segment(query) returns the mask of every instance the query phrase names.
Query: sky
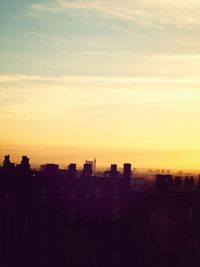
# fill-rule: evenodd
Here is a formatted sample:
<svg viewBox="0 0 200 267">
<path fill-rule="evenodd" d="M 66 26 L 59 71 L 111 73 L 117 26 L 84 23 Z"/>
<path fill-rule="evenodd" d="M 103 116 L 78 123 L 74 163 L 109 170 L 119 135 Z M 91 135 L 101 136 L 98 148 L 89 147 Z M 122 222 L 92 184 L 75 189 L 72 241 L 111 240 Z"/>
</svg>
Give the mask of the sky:
<svg viewBox="0 0 200 267">
<path fill-rule="evenodd" d="M 76 162 L 81 165 L 86 160 L 97 158 L 97 166 L 107 166 L 113 163 L 131 162 L 135 167 L 155 168 L 200 169 L 200 0 L 170 0 L 166 1 L 148 0 L 101 0 L 97 1 L 61 0 L 10 0 L 6 1 L 0 0 L 0 163 L 5 154 L 10 154 L 13 161 L 19 162 L 21 155 L 29 155 L 32 164 L 39 164 L 47 162 L 55 162 L 65 166 L 72 162 Z"/>
</svg>

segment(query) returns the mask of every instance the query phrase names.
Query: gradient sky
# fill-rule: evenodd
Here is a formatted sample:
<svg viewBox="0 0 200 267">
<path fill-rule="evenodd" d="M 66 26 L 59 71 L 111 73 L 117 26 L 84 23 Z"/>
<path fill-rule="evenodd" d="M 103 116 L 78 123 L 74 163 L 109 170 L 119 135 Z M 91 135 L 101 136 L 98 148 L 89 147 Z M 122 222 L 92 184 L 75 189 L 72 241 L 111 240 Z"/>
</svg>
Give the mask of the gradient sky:
<svg viewBox="0 0 200 267">
<path fill-rule="evenodd" d="M 18 161 L 23 153 L 31 157 L 31 163 L 54 162 L 65 164 L 72 162 L 83 163 L 85 159 L 97 158 L 98 167 L 115 163 L 132 162 L 136 167 L 200 169 L 200 0 L 181 1 L 177 0 L 160 1 L 154 0 L 101 0 L 97 1 L 55 0 L 22 0 L 18 1 L 10 0 L 6 1 L 0 0 L 0 147 L 0 162 L 5 154 L 11 154 L 13 161 Z"/>
</svg>

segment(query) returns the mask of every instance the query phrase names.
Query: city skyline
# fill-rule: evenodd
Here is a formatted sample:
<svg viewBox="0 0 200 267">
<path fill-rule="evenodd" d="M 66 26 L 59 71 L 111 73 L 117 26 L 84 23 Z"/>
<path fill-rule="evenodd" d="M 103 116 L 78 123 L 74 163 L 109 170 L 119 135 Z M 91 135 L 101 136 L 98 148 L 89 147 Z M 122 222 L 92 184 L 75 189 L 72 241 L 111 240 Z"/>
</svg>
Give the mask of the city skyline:
<svg viewBox="0 0 200 267">
<path fill-rule="evenodd" d="M 1 12 L 0 77 L 0 128 L 1 132 L 0 145 L 0 163 L 5 154 L 10 154 L 13 161 L 18 161 L 23 154 L 28 155 L 33 163 L 56 162 L 62 165 L 71 161 L 80 164 L 87 159 L 97 158 L 99 167 L 105 167 L 111 160 L 119 165 L 125 162 L 131 162 L 137 167 L 199 170 L 200 146 L 200 126 L 199 122 L 200 112 L 200 80 L 199 69 L 200 59 L 199 46 L 200 40 L 199 27 L 200 23 L 198 11 L 200 4 L 195 0 L 189 2 L 173 1 L 125 1 L 42 1 L 22 0 L 19 5 L 16 1 L 0 1 Z"/>
<path fill-rule="evenodd" d="M 39 163 L 33 162 L 31 158 L 30 158 L 26 155 L 21 155 L 15 161 L 11 154 L 6 154 L 8 155 L 4 155 L 0 161 L 0 168 L 3 168 L 5 160 L 5 157 L 9 159 L 12 166 L 16 167 L 20 165 L 23 158 L 27 158 L 29 160 L 30 168 L 34 170 L 42 170 L 44 166 L 49 165 L 49 166 L 53 165 L 58 167 L 58 169 L 63 171 L 67 169 L 69 165 L 76 165 L 78 170 L 81 171 L 84 165 L 87 164 L 92 165 L 92 168 L 93 172 L 99 175 L 104 173 L 104 171 L 108 171 L 111 165 L 116 165 L 120 173 L 123 169 L 124 164 L 129 164 L 133 165 L 132 171 L 132 175 L 134 175 L 137 177 L 143 175 L 152 179 L 154 179 L 153 175 L 154 176 L 158 174 L 166 175 L 169 174 L 181 176 L 187 176 L 194 175 L 196 180 L 198 179 L 199 175 L 199 169 L 184 169 L 176 168 L 178 169 L 172 168 L 164 168 L 156 166 L 152 166 L 148 168 L 146 167 L 137 166 L 132 162 L 126 163 L 129 161 L 118 162 L 113 160 L 109 160 L 105 165 L 98 165 L 98 162 L 96 158 L 94 159 L 86 159 L 82 161 L 70 160 L 60 164 L 60 163 L 53 161 L 55 160 L 48 161 L 44 161 Z"/>
<path fill-rule="evenodd" d="M 20 163 L 16 165 L 11 161 L 9 155 L 6 155 L 0 173 L 0 209 L 2 216 L 0 223 L 2 234 L 0 241 L 1 253 L 0 261 L 2 266 L 31 266 L 52 267 L 57 266 L 64 267 L 68 266 L 73 267 L 98 267 L 103 266 L 116 267 L 133 266 L 142 267 L 146 266 L 165 267 L 171 266 L 188 267 L 199 267 L 200 259 L 199 255 L 200 243 L 199 227 L 200 219 L 200 173 L 197 180 L 194 176 L 187 174 L 174 175 L 169 173 L 156 174 L 152 182 L 144 176 L 140 177 L 135 176 L 133 166 L 129 163 L 124 163 L 122 169 L 118 168 L 116 164 L 112 164 L 103 173 L 94 173 L 92 163 L 87 161 L 79 171 L 75 163 L 70 164 L 62 171 L 57 164 L 43 164 L 40 170 L 32 169 L 30 165 L 30 159 L 26 156 L 22 156 Z"/>
</svg>

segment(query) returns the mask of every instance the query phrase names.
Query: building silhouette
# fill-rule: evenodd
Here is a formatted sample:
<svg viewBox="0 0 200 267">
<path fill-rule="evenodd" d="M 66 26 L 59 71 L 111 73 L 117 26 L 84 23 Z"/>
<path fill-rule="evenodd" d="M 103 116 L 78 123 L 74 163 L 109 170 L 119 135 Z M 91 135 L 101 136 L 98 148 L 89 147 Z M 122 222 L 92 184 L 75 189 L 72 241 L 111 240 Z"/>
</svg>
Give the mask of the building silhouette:
<svg viewBox="0 0 200 267">
<path fill-rule="evenodd" d="M 0 172 L 0 210 L 2 217 L 0 221 L 1 234 L 0 245 L 0 266 L 7 267 L 20 266 L 63 267 L 67 266 L 74 267 L 84 266 L 88 267 L 112 266 L 110 267 L 133 266 L 159 266 L 198 267 L 200 263 L 200 188 L 199 183 L 195 185 L 193 177 L 174 177 L 169 174 L 157 174 L 154 189 L 150 190 L 135 190 L 131 188 L 131 181 L 133 177 L 131 164 L 125 162 L 122 172 L 118 171 L 116 163 L 111 165 L 109 171 L 104 172 L 101 176 L 94 175 L 91 163 L 85 163 L 82 170 L 78 170 L 76 164 L 72 163 L 64 170 L 60 170 L 58 165 L 53 163 L 42 165 L 40 170 L 31 170 L 28 156 L 23 156 L 20 164 L 16 165 L 10 161 L 10 155 L 6 155 Z"/>
</svg>

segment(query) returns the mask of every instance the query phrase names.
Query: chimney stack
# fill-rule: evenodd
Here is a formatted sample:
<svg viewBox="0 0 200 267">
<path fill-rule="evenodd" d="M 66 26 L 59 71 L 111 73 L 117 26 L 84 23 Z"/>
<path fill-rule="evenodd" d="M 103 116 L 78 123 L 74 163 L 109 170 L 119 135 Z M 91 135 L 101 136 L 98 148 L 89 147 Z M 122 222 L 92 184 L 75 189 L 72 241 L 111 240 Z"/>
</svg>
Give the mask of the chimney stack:
<svg viewBox="0 0 200 267">
<path fill-rule="evenodd" d="M 123 173 L 124 177 L 125 178 L 126 178 L 130 179 L 131 177 L 131 164 L 129 163 L 124 163 Z"/>
</svg>

